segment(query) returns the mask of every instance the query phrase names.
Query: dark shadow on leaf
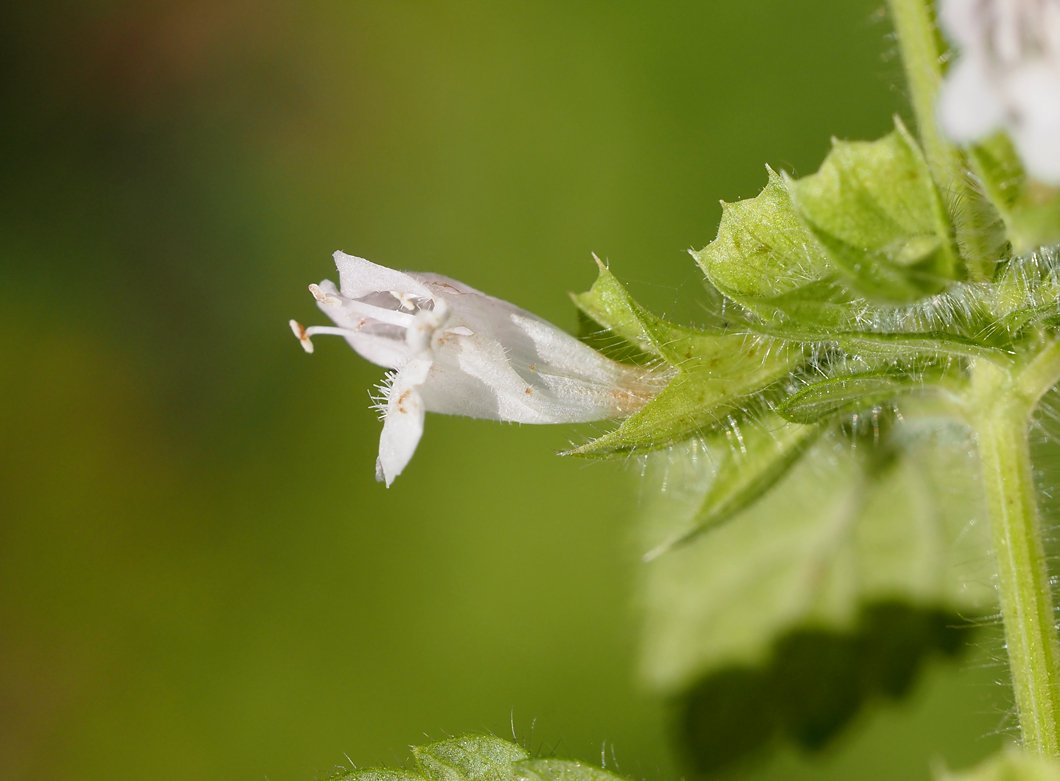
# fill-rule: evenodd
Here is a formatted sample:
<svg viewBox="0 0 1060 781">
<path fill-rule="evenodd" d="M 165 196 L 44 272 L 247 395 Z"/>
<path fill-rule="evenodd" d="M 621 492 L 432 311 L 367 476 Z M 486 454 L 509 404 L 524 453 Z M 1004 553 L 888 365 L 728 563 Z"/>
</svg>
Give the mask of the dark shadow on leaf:
<svg viewBox="0 0 1060 781">
<path fill-rule="evenodd" d="M 909 692 L 926 660 L 934 656 L 956 657 L 968 644 L 972 624 L 949 613 L 922 609 L 902 602 L 888 602 L 866 607 L 856 630 L 850 633 L 821 630 L 802 630 L 785 635 L 777 644 L 771 661 L 763 668 L 736 666 L 709 675 L 676 703 L 676 725 L 682 752 L 691 770 L 701 775 L 710 775 L 748 761 L 778 741 L 790 741 L 810 752 L 825 749 L 854 719 L 862 709 L 881 699 L 898 699 Z"/>
</svg>

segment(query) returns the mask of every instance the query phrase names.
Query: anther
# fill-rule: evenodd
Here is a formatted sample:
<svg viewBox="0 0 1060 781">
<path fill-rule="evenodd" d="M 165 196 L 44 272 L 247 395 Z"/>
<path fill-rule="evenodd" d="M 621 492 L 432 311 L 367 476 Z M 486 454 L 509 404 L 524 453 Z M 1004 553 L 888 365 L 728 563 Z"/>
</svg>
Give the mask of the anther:
<svg viewBox="0 0 1060 781">
<path fill-rule="evenodd" d="M 314 347 L 311 341 L 310 336 L 305 327 L 297 321 L 292 319 L 289 323 L 293 333 L 298 339 L 306 353 L 313 353 Z"/>
<path fill-rule="evenodd" d="M 339 298 L 331 294 L 327 293 L 317 284 L 311 284 L 307 287 L 313 296 L 319 303 L 326 304 L 336 304 L 340 302 Z"/>
<path fill-rule="evenodd" d="M 392 291 L 388 291 L 399 303 L 401 307 L 414 313 L 418 307 L 413 296 L 405 292 L 390 290 Z"/>
</svg>

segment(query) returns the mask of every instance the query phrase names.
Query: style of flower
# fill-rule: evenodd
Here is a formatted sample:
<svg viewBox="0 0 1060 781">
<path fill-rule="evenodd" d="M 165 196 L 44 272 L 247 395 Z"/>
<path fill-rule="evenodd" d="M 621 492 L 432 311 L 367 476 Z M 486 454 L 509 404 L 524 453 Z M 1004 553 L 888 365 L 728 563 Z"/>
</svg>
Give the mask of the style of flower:
<svg viewBox="0 0 1060 781">
<path fill-rule="evenodd" d="M 939 112 L 942 128 L 958 143 L 969 143 L 1001 128 L 1009 133 L 1029 173 L 1043 182 L 1060 185 L 1060 0 L 940 0 L 939 13 L 941 26 L 960 49 L 960 57 L 950 70 L 940 93 Z"/>
<path fill-rule="evenodd" d="M 292 319 L 290 326 L 307 352 L 313 352 L 312 336 L 327 334 L 342 336 L 360 356 L 389 370 L 376 403 L 384 418 L 375 476 L 389 486 L 409 462 L 421 437 L 426 411 L 524 423 L 557 423 L 591 421 L 630 414 L 645 403 L 653 391 L 642 370 L 612 361 L 545 320 L 515 306 L 440 275 L 397 271 L 338 251 L 333 255 L 339 272 L 339 286 L 327 281 L 308 286 L 319 307 L 336 325 L 305 327 Z"/>
</svg>

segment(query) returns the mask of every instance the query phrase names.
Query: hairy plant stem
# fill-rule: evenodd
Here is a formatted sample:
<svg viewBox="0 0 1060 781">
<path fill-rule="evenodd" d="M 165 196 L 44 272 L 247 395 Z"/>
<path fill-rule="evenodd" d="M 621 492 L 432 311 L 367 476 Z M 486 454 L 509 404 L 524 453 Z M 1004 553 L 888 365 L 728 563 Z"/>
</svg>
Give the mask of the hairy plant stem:
<svg viewBox="0 0 1060 781">
<path fill-rule="evenodd" d="M 997 258 L 991 257 L 991 243 L 987 233 L 977 224 L 979 215 L 992 209 L 969 178 L 965 159 L 961 151 L 946 140 L 936 121 L 937 97 L 942 78 L 941 57 L 938 34 L 930 0 L 887 0 L 896 32 L 921 144 L 936 184 L 946 197 L 948 212 L 956 234 L 956 240 L 970 278 L 976 281 L 988 281 Z"/>
<path fill-rule="evenodd" d="M 981 359 L 973 367 L 972 417 L 978 436 L 983 479 L 991 525 L 1007 651 L 1023 743 L 1026 749 L 1045 756 L 1060 756 L 1060 652 L 1033 475 L 1028 438 L 1029 419 L 1041 396 L 1060 379 L 1060 342 L 1051 342 L 1020 371 Z"/>
</svg>

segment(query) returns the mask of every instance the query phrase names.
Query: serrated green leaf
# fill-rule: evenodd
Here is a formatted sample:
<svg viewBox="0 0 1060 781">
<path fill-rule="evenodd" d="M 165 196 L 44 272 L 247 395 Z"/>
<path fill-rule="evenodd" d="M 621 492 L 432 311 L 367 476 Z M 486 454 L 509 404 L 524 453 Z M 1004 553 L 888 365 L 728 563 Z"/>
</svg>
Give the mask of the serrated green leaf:
<svg viewBox="0 0 1060 781">
<path fill-rule="evenodd" d="M 869 409 L 907 394 L 928 389 L 936 389 L 949 368 L 946 364 L 935 361 L 922 361 L 912 365 L 898 363 L 856 371 L 840 369 L 835 375 L 809 383 L 777 404 L 776 411 L 784 418 L 794 423 L 807 424 L 819 423 L 835 417 Z"/>
<path fill-rule="evenodd" d="M 881 452 L 863 440 L 858 447 L 838 432 L 821 438 L 767 494 L 729 522 L 656 559 L 644 568 L 640 595 L 645 610 L 643 672 L 651 687 L 680 703 L 698 746 L 709 746 L 713 754 L 699 757 L 700 764 L 720 768 L 779 736 L 817 746 L 841 728 L 862 705 L 876 695 L 902 692 L 926 656 L 953 648 L 951 628 L 995 610 L 988 529 L 968 521 L 981 514 L 982 499 L 974 478 L 978 469 L 968 431 L 910 408 L 902 426 L 891 429 L 891 449 Z M 690 446 L 652 459 L 664 483 L 647 520 L 649 548 L 686 528 L 710 489 L 711 474 L 700 451 Z M 858 685 L 834 685 L 839 670 L 847 670 Z M 777 681 L 797 677 L 798 694 Z"/>
<path fill-rule="evenodd" d="M 797 210 L 833 264 L 863 296 L 896 301 L 910 301 L 939 291 L 963 274 L 951 225 L 922 153 L 900 123 L 894 132 L 875 142 L 837 141 L 817 173 L 798 180 L 788 179 L 787 184 Z"/>
<path fill-rule="evenodd" d="M 689 356 L 680 363 L 676 374 L 664 390 L 643 408 L 623 421 L 618 428 L 569 452 L 581 456 L 608 456 L 620 453 L 664 448 L 719 426 L 730 416 L 743 414 L 752 404 L 754 394 L 785 377 L 804 360 L 801 347 L 765 338 L 728 335 L 699 337 L 694 341 L 675 342 L 667 348 L 672 354 L 675 344 L 690 348 Z"/>
<path fill-rule="evenodd" d="M 469 736 L 434 743 L 411 750 L 421 772 L 431 781 L 508 781 L 511 777 L 511 763 L 528 758 L 527 752 L 518 745 L 490 736 Z"/>
<path fill-rule="evenodd" d="M 581 762 L 555 759 L 534 759 L 517 763 L 513 766 L 515 781 L 621 781 L 621 777 L 610 772 Z"/>
<path fill-rule="evenodd" d="M 768 183 L 756 197 L 732 203 L 722 203 L 723 211 L 717 237 L 706 248 L 692 254 L 712 284 L 731 298 L 756 310 L 762 305 L 805 317 L 815 313 L 806 310 L 827 304 L 839 305 L 845 296 L 834 284 L 836 271 L 826 253 L 808 232 L 794 207 L 786 184 L 774 170 L 768 169 Z"/>
<path fill-rule="evenodd" d="M 365 768 L 353 770 L 341 769 L 326 777 L 324 781 L 425 781 L 424 777 L 411 771 L 396 769 Z"/>
<path fill-rule="evenodd" d="M 388 769 L 340 770 L 328 777 L 328 781 L 624 781 L 620 776 L 578 761 L 549 758 L 531 758 L 523 748 L 513 743 L 492 736 L 472 735 L 436 742 L 422 747 L 413 747 L 412 752 L 421 774 L 406 770 Z"/>
<path fill-rule="evenodd" d="M 1026 753 L 1015 747 L 1010 746 L 974 768 L 957 772 L 947 771 L 936 775 L 937 781 L 1060 781 L 1060 760 Z"/>
<path fill-rule="evenodd" d="M 821 433 L 822 427 L 789 422 L 775 415 L 770 415 L 747 425 L 735 427 L 715 436 L 716 446 L 712 449 L 718 453 L 716 472 L 697 512 L 690 518 L 689 525 L 646 555 L 645 560 L 651 560 L 729 520 L 761 497 L 780 479 Z"/>
</svg>

